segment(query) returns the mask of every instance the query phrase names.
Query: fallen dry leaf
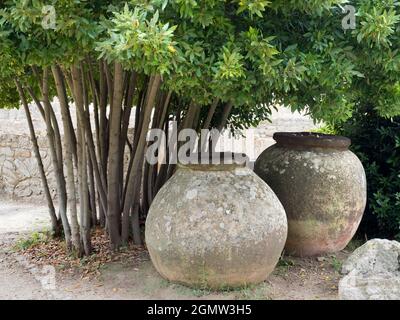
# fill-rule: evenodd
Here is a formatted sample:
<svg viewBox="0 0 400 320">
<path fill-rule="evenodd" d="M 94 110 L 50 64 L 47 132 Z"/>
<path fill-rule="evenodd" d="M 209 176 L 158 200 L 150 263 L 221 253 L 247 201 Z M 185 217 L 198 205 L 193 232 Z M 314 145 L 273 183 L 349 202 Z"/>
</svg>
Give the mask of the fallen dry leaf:
<svg viewBox="0 0 400 320">
<path fill-rule="evenodd" d="M 72 274 L 77 273 L 83 279 L 91 279 L 96 278 L 101 275 L 99 269 L 106 264 L 112 262 L 116 262 L 127 265 L 136 265 L 141 260 L 140 255 L 146 251 L 145 247 L 129 244 L 126 250 L 117 253 L 111 252 L 109 245 L 109 240 L 103 229 L 97 228 L 92 233 L 92 245 L 93 251 L 91 256 L 82 258 L 78 258 L 71 255 L 65 250 L 65 244 L 62 240 L 54 239 L 49 239 L 45 242 L 41 243 L 23 251 L 22 254 L 33 263 L 39 266 L 50 265 L 54 266 L 61 273 L 65 273 Z M 135 271 L 139 269 L 134 268 Z"/>
</svg>

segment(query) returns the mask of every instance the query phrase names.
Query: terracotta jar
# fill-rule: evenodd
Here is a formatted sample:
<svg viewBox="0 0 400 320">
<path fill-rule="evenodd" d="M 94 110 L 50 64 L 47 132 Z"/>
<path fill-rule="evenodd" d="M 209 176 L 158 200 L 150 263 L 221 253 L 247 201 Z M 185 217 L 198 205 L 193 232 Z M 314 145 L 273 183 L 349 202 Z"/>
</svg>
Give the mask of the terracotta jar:
<svg viewBox="0 0 400 320">
<path fill-rule="evenodd" d="M 284 207 L 287 214 L 289 229 L 285 251 L 291 254 L 301 256 L 310 256 L 336 252 L 344 249 L 354 235 L 360 223 L 366 204 L 366 178 L 363 166 L 355 154 L 348 150 L 351 143 L 350 139 L 344 137 L 310 133 L 275 133 L 274 138 L 277 143 L 266 150 L 260 155 L 255 164 L 255 172 L 274 190 Z"/>
<path fill-rule="evenodd" d="M 175 174 L 161 189 L 152 203 L 146 222 L 146 243 L 154 266 L 163 277 L 171 281 L 197 287 L 223 288 L 238 287 L 264 281 L 275 267 L 283 250 L 287 235 L 287 221 L 283 206 L 268 185 L 243 164 L 237 164 L 232 161 L 226 161 L 222 164 L 197 164 L 179 165 Z"/>
</svg>

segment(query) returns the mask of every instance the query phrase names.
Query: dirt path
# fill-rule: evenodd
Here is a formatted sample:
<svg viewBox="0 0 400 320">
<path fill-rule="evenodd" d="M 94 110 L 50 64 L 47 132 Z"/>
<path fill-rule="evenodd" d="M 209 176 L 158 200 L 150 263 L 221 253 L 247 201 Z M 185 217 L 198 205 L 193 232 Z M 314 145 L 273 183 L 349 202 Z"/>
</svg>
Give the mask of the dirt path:
<svg viewBox="0 0 400 320">
<path fill-rule="evenodd" d="M 0 198 L 0 234 L 13 233 L 20 233 L 29 232 L 46 229 L 50 227 L 50 222 L 47 207 L 26 202 L 11 202 Z"/>
<path fill-rule="evenodd" d="M 10 256 L 8 249 L 9 244 L 15 238 L 11 235 L 1 235 L 0 238 L 0 299 L 50 299 L 49 293 L 42 289 L 41 285 L 32 275 L 28 270 L 22 268 L 16 260 Z"/>
<path fill-rule="evenodd" d="M 193 289 L 170 283 L 160 277 L 152 265 L 147 253 L 143 252 L 142 257 L 133 265 L 125 265 L 118 263 L 108 263 L 101 268 L 100 275 L 97 279 L 82 279 L 82 274 L 74 272 L 59 272 L 59 266 L 52 266 L 48 269 L 31 265 L 23 255 L 13 250 L 13 246 L 18 239 L 26 237 L 32 231 L 49 227 L 46 208 L 24 204 L 4 203 L 0 204 L 0 299 L 154 299 L 312 299 L 337 299 L 337 286 L 340 276 L 338 271 L 342 262 L 349 253 L 343 252 L 333 256 L 305 259 L 286 257 L 282 260 L 267 281 L 260 285 L 233 291 L 219 293 Z"/>
</svg>

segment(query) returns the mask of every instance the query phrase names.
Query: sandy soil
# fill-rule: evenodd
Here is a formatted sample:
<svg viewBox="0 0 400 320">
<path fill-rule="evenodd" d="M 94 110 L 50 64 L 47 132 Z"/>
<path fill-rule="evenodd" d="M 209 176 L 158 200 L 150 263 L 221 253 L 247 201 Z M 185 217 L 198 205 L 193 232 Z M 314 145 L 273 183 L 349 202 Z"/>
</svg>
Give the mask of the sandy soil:
<svg viewBox="0 0 400 320">
<path fill-rule="evenodd" d="M 86 279 L 78 272 L 60 272 L 56 269 L 54 287 L 48 285 L 47 271 L 28 262 L 24 256 L 12 248 L 18 239 L 26 237 L 31 231 L 48 227 L 46 208 L 33 205 L 9 203 L 0 204 L 0 299 L 289 299 L 293 300 L 306 299 L 337 299 L 337 286 L 340 276 L 339 271 L 342 261 L 348 256 L 348 252 L 341 252 L 336 255 L 314 258 L 302 259 L 291 257 L 284 257 L 268 280 L 260 285 L 232 291 L 220 292 L 193 289 L 170 283 L 160 277 L 152 265 L 146 252 L 133 264 L 127 265 L 110 262 L 100 268 L 100 276 L 96 279 Z"/>
<path fill-rule="evenodd" d="M 42 230 L 50 227 L 50 223 L 48 211 L 46 207 L 42 205 L 38 205 L 28 202 L 12 202 L 0 198 L 0 234 L 31 232 L 37 230 Z"/>
</svg>

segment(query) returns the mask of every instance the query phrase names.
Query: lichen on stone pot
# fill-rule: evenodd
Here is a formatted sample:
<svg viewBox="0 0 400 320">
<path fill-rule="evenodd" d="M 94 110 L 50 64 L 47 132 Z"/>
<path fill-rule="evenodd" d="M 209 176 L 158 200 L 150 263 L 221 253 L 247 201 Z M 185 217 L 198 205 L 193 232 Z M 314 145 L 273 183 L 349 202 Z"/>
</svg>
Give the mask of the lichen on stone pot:
<svg viewBox="0 0 400 320">
<path fill-rule="evenodd" d="M 284 207 L 288 218 L 289 231 L 285 251 L 290 254 L 300 256 L 311 256 L 336 252 L 344 249 L 354 235 L 358 227 L 365 209 L 367 192 L 365 171 L 359 159 L 348 149 L 351 143 L 350 139 L 344 137 L 311 133 L 275 133 L 274 138 L 277 143 L 266 150 L 260 155 L 255 164 L 255 172 L 274 190 Z"/>
<path fill-rule="evenodd" d="M 221 164 L 198 164 L 178 165 L 177 171 L 158 193 L 151 206 L 146 223 L 146 244 L 155 267 L 162 276 L 171 281 L 195 287 L 206 287 L 216 289 L 239 287 L 264 281 L 273 270 L 277 263 L 282 252 L 287 236 L 287 219 L 282 205 L 271 189 L 262 180 L 243 164 L 237 164 L 233 162 L 225 162 Z"/>
</svg>

